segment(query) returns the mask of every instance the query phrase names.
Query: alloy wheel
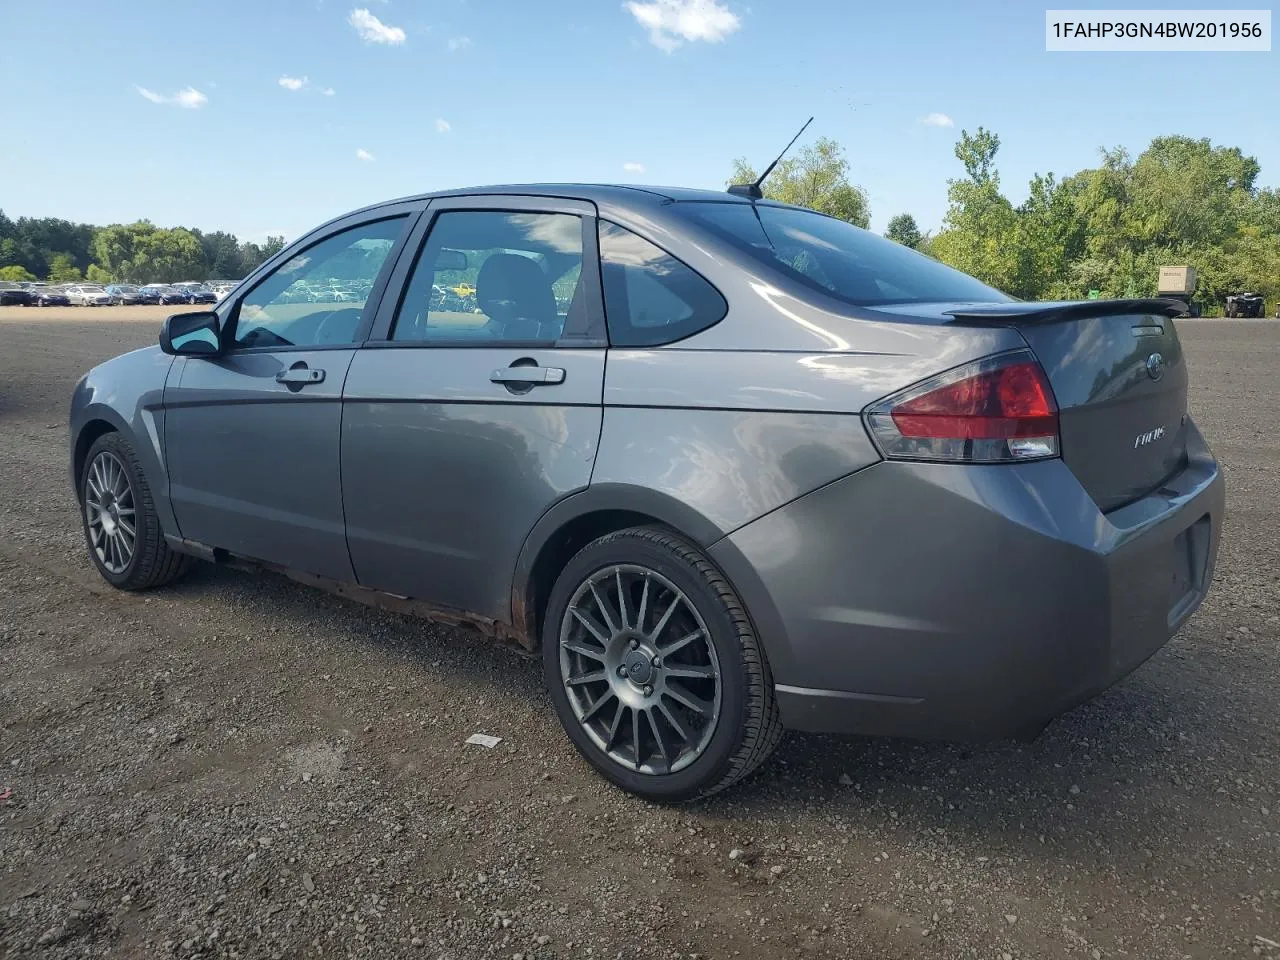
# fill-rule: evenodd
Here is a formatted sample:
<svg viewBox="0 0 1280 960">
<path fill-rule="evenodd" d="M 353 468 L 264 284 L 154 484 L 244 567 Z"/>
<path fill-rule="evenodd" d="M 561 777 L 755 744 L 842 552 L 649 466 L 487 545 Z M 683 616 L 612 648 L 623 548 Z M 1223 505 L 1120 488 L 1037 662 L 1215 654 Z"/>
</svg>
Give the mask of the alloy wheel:
<svg viewBox="0 0 1280 960">
<path fill-rule="evenodd" d="M 84 497 L 87 524 L 91 546 L 102 566 L 109 572 L 117 575 L 125 572 L 133 558 L 137 538 L 135 514 L 136 507 L 133 489 L 122 462 L 112 452 L 102 451 L 94 458 L 87 474 Z"/>
<path fill-rule="evenodd" d="M 653 570 L 639 564 L 615 564 L 593 572 L 574 592 L 562 620 L 559 638 L 560 676 L 575 716 L 594 744 L 614 762 L 631 771 L 657 775 L 677 772 L 695 761 L 708 748 L 720 714 L 722 685 L 719 661 L 706 624 L 689 597 L 670 580 Z"/>
</svg>

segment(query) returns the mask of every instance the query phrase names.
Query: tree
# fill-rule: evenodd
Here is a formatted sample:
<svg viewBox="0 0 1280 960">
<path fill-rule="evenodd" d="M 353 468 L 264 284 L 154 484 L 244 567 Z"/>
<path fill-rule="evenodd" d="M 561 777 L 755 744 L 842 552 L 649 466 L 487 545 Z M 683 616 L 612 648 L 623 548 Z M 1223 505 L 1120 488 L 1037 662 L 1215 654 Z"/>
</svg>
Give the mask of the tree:
<svg viewBox="0 0 1280 960">
<path fill-rule="evenodd" d="M 192 232 L 184 228 L 160 229 L 145 220 L 127 225 L 115 225 L 101 229 L 94 235 L 93 248 L 96 262 L 111 276 L 143 283 L 156 282 L 171 282 L 205 276 L 205 267 L 201 243 Z"/>
<path fill-rule="evenodd" d="M 0 267 L 0 281 L 19 282 L 34 281 L 38 278 L 23 267 L 15 265 Z"/>
<path fill-rule="evenodd" d="M 108 271 L 95 263 L 90 265 L 85 272 L 85 279 L 91 283 L 106 284 L 114 282 L 117 279 Z"/>
<path fill-rule="evenodd" d="M 969 178 L 949 181 L 948 197 L 949 205 L 942 230 L 932 243 L 932 250 L 939 259 L 1002 290 L 1014 293 L 1019 284 L 1019 260 L 1017 242 L 1017 214 L 1011 204 L 999 191 L 999 176 L 994 167 L 994 158 L 1000 146 L 998 136 L 980 127 L 974 136 L 963 129 L 954 153 L 964 166 Z"/>
<path fill-rule="evenodd" d="M 261 245 L 247 241 L 241 244 L 240 251 L 242 272 L 240 276 L 246 275 L 279 252 L 284 247 L 285 239 L 281 236 L 267 236 L 265 243 Z"/>
<path fill-rule="evenodd" d="M 912 215 L 905 212 L 892 218 L 889 222 L 884 236 L 889 239 L 908 247 L 915 249 L 919 247 L 924 237 Z"/>
<path fill-rule="evenodd" d="M 762 186 L 763 193 L 768 198 L 809 208 L 865 228 L 869 225 L 870 217 L 866 192 L 859 186 L 851 184 L 848 179 L 849 164 L 840 145 L 830 138 L 821 138 L 812 145 L 779 162 Z M 730 183 L 750 183 L 757 179 L 758 173 L 743 159 L 736 159 Z"/>
<path fill-rule="evenodd" d="M 81 272 L 69 254 L 59 252 L 51 257 L 47 278 L 50 283 L 67 283 L 82 280 Z"/>
<path fill-rule="evenodd" d="M 242 277 L 244 273 L 240 244 L 234 235 L 220 231 L 206 234 L 198 234 L 209 278 L 214 279 L 233 279 Z"/>
<path fill-rule="evenodd" d="M 994 158 L 1000 147 L 1000 138 L 980 125 L 973 136 L 962 128 L 961 137 L 955 148 L 955 155 L 962 162 L 969 177 L 975 183 L 982 184 L 994 180 L 998 186 L 998 176 L 993 167 Z"/>
</svg>

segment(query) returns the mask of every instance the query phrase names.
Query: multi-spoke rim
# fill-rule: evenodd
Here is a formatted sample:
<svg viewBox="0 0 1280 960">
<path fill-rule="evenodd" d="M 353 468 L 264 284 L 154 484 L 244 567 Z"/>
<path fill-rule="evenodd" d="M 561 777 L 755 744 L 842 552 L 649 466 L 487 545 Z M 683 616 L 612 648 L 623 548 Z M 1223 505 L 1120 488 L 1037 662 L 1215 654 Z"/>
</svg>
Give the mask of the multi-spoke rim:
<svg viewBox="0 0 1280 960">
<path fill-rule="evenodd" d="M 562 681 L 577 720 L 597 747 L 622 767 L 645 774 L 670 774 L 685 768 L 703 753 L 715 732 L 721 704 L 721 675 L 717 656 L 703 618 L 686 594 L 660 573 L 638 564 L 615 564 L 594 572 L 575 590 L 562 620 L 559 642 Z"/>
<path fill-rule="evenodd" d="M 133 557 L 136 541 L 135 498 L 128 476 L 120 459 L 110 452 L 102 451 L 94 459 L 89 467 L 84 494 L 86 520 L 90 543 L 100 564 L 112 574 L 120 574 L 127 570 Z"/>
</svg>

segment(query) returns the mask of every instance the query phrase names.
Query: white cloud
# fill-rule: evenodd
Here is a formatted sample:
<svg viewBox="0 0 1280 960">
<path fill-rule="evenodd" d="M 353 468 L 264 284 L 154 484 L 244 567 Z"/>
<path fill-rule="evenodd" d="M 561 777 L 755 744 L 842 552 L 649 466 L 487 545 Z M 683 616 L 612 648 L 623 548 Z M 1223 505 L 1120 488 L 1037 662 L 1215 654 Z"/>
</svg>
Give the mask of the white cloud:
<svg viewBox="0 0 1280 960">
<path fill-rule="evenodd" d="M 447 47 L 450 52 L 454 52 L 471 47 L 473 44 L 472 40 L 467 36 L 451 37 L 447 42 Z"/>
<path fill-rule="evenodd" d="M 442 118 L 438 118 L 435 122 L 435 127 L 437 132 L 443 134 L 451 131 L 451 124 L 446 120 Z"/>
<path fill-rule="evenodd" d="M 325 96 L 330 97 L 334 96 L 336 92 L 334 88 L 329 87 L 324 89 L 320 92 Z"/>
<path fill-rule="evenodd" d="M 355 153 L 357 159 L 366 162 L 373 162 L 375 159 L 374 155 L 368 151 L 362 148 L 358 148 Z"/>
<path fill-rule="evenodd" d="M 629 0 L 623 6 L 649 34 L 650 42 L 669 53 L 685 41 L 719 42 L 741 27 L 740 18 L 718 0 L 650 0 L 644 2 Z"/>
<path fill-rule="evenodd" d="M 933 112 L 919 118 L 918 122 L 924 125 L 943 128 L 949 128 L 954 127 L 954 121 L 946 114 L 937 112 Z"/>
<path fill-rule="evenodd" d="M 171 95 L 163 95 L 143 87 L 134 85 L 139 94 L 150 101 L 157 104 L 173 105 L 188 109 L 198 109 L 207 103 L 208 99 L 206 95 L 192 87 L 185 88 Z"/>
<path fill-rule="evenodd" d="M 308 85 L 309 80 L 305 76 L 300 78 L 287 76 L 281 76 L 278 80 L 279 85 L 288 90 L 293 91 L 297 91 Z"/>
<path fill-rule="evenodd" d="M 632 161 L 630 162 L 623 162 L 622 169 L 624 172 L 636 174 L 643 174 L 645 171 L 645 166 L 641 163 Z"/>
<path fill-rule="evenodd" d="M 393 45 L 405 44 L 406 36 L 404 29 L 385 24 L 366 8 L 355 8 L 351 12 L 347 21 L 366 42 Z"/>
</svg>

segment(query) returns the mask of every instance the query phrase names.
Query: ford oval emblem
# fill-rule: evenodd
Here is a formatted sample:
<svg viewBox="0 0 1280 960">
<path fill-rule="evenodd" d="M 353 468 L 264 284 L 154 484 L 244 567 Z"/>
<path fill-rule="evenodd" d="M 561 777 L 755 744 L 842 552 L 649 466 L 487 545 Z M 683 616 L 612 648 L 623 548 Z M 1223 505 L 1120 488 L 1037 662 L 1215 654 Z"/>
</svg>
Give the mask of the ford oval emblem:
<svg viewBox="0 0 1280 960">
<path fill-rule="evenodd" d="M 1150 378 L 1157 381 L 1163 376 L 1164 370 L 1164 361 L 1162 355 L 1157 352 L 1151 354 L 1147 359 L 1145 364 L 1147 372 Z"/>
</svg>

